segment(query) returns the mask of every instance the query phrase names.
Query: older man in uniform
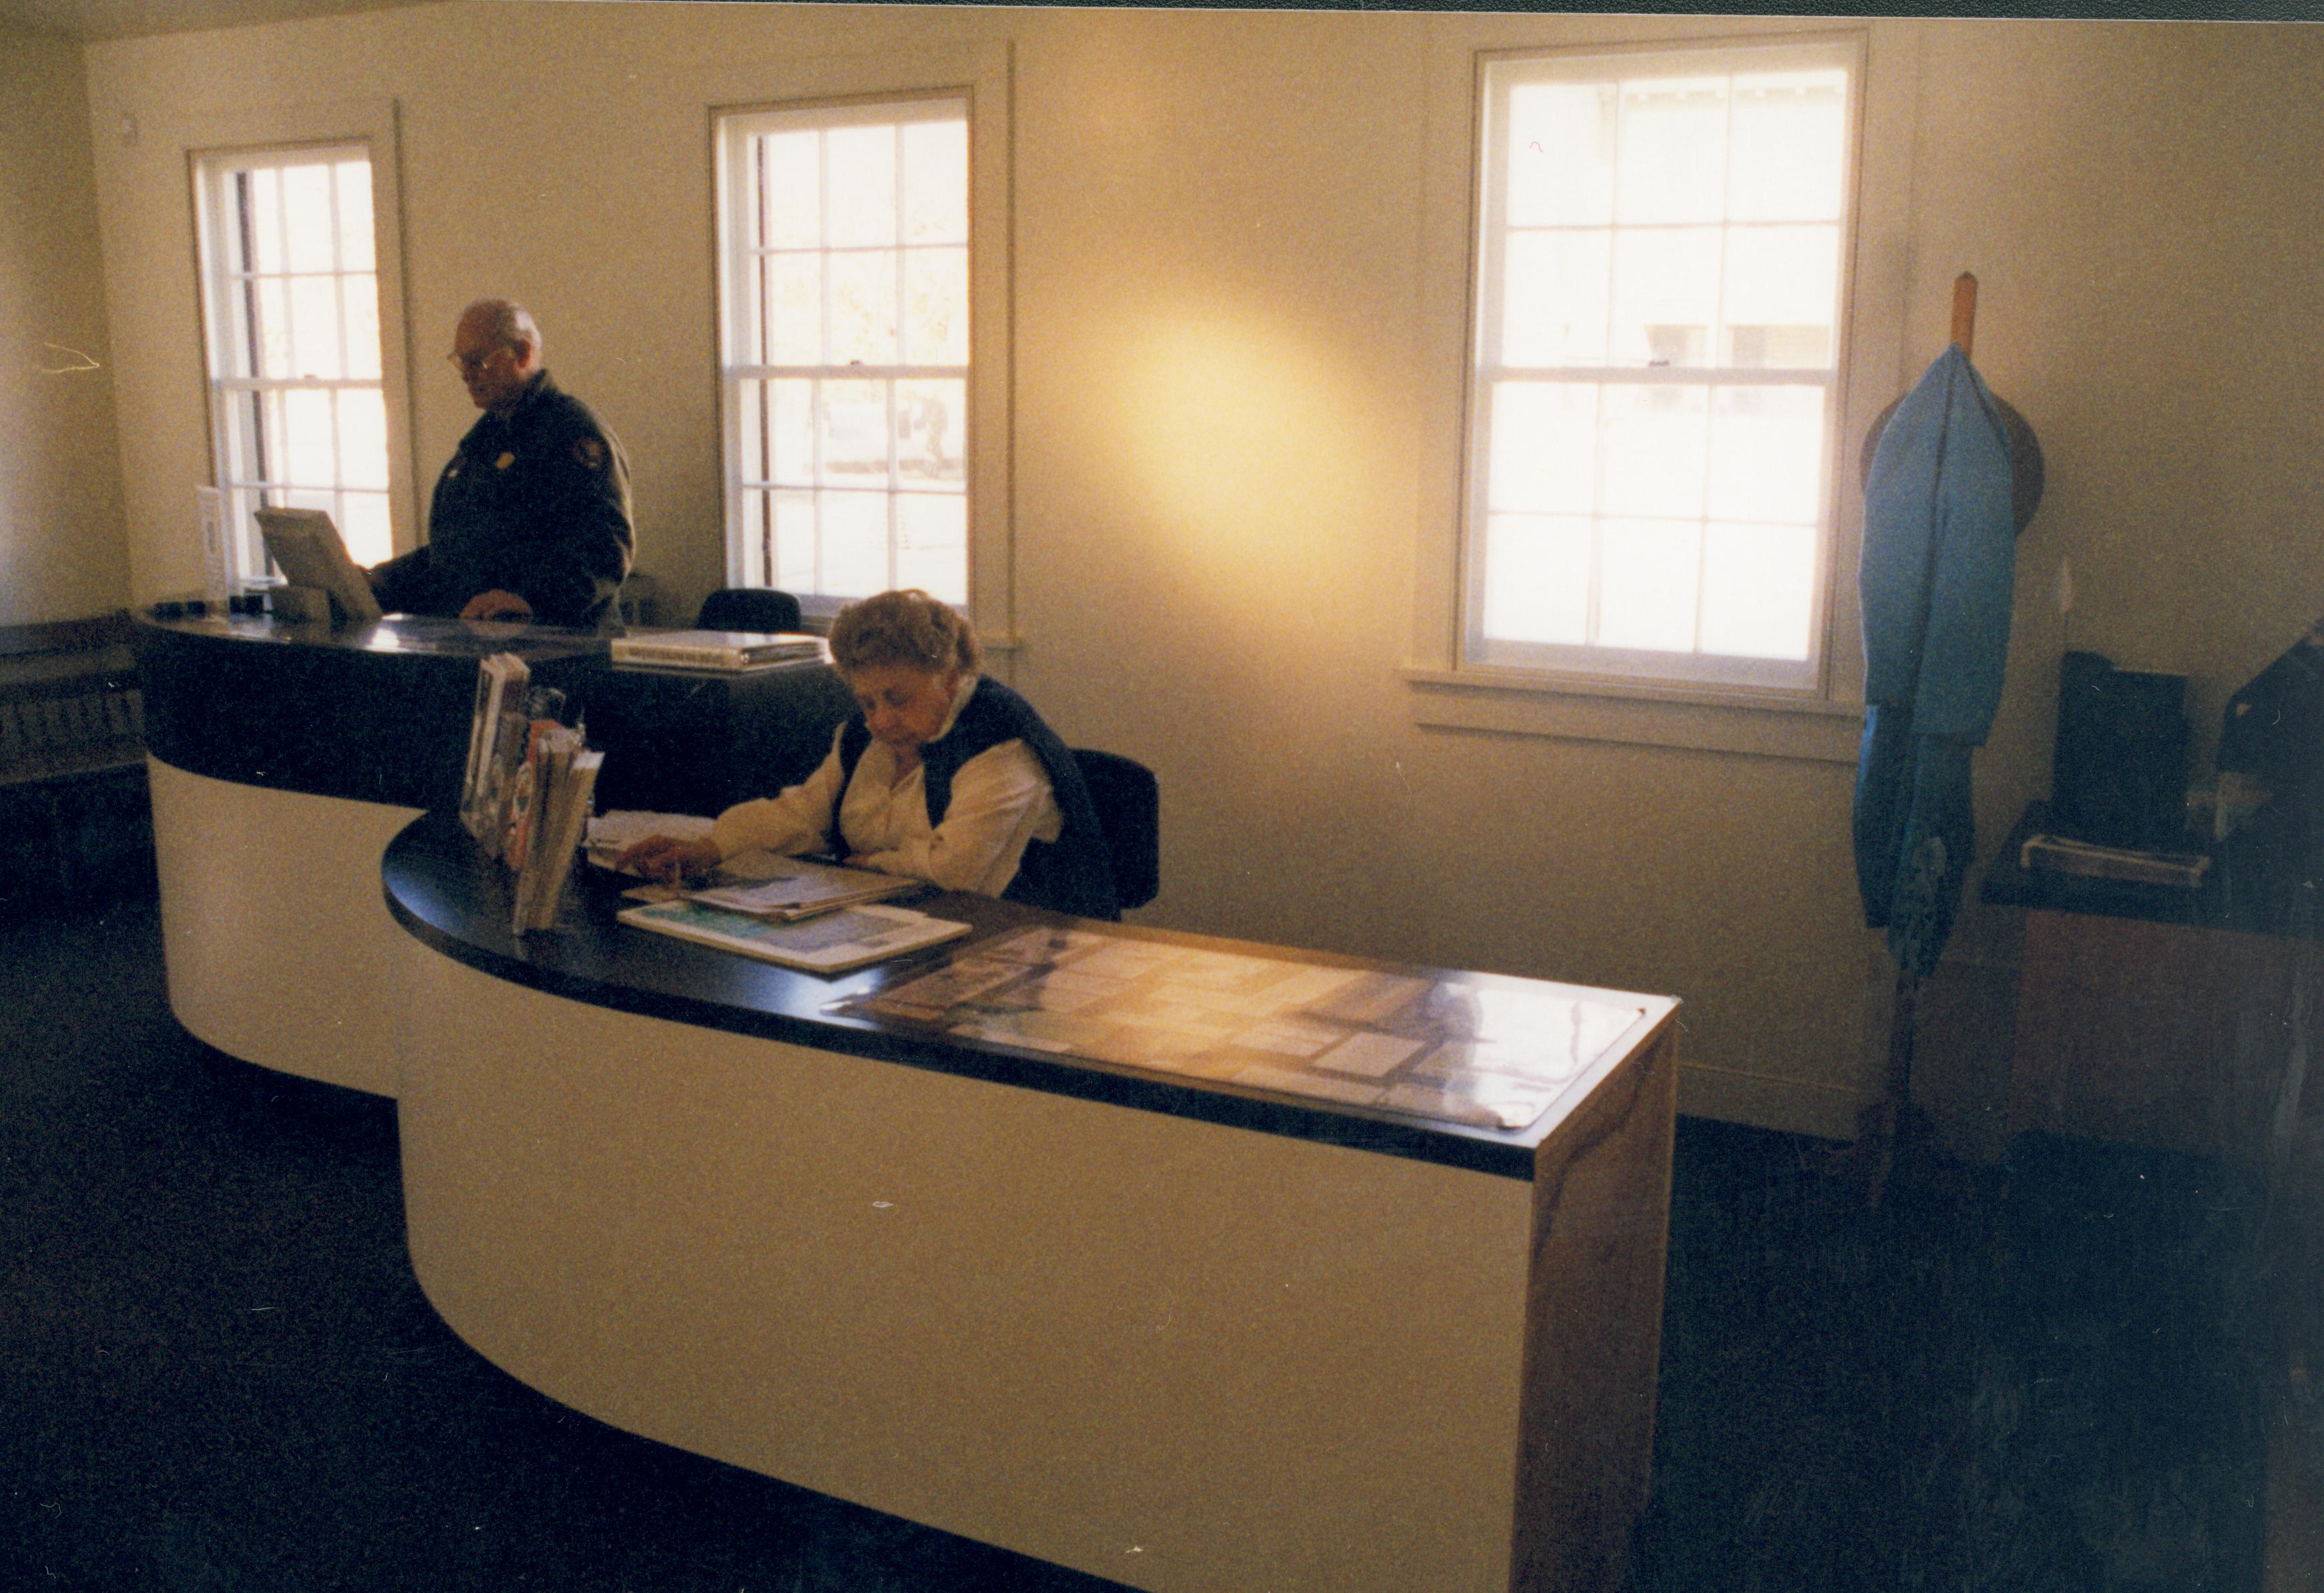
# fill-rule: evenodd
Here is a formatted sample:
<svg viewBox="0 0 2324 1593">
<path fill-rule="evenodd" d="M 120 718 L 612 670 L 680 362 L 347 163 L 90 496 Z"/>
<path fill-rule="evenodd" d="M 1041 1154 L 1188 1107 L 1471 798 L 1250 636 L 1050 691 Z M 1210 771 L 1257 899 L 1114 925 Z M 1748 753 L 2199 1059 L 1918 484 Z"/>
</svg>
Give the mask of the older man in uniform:
<svg viewBox="0 0 2324 1593">
<path fill-rule="evenodd" d="M 427 545 L 370 570 L 369 579 L 384 610 L 479 620 L 532 618 L 563 625 L 593 626 L 607 615 L 632 560 L 633 539 L 626 460 L 619 443 L 582 401 L 558 389 L 541 363 L 541 336 L 528 311 L 503 299 L 470 304 L 458 319 L 452 355 L 474 403 L 485 412 L 464 437 L 434 488 Z"/>
</svg>

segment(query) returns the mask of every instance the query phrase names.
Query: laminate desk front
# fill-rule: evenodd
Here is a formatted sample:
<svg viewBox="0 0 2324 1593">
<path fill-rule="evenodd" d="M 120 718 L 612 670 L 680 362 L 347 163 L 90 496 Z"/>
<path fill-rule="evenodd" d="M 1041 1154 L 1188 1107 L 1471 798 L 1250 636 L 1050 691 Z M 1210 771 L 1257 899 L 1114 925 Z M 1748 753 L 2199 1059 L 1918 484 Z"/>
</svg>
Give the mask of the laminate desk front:
<svg viewBox="0 0 2324 1593">
<path fill-rule="evenodd" d="M 444 1320 L 489 1359 L 549 1395 L 624 1429 L 910 1519 L 1148 1589 L 1450 1592 L 1617 1588 L 1650 1467 L 1674 1107 L 1675 1001 L 1525 981 L 1480 981 L 1628 1007 L 1635 1014 L 1525 1128 L 1481 1128 L 1000 1043 L 865 1011 L 859 1002 L 1034 927 L 1103 937 L 1103 946 L 1386 974 L 1433 990 L 1475 977 L 1067 918 L 985 898 L 941 896 L 918 906 L 973 926 L 953 948 L 828 980 L 616 925 L 608 887 L 577 880 L 553 931 L 512 935 L 506 877 L 434 814 L 398 835 L 383 861 L 385 901 L 402 927 L 400 1132 L 414 1270 Z"/>
<path fill-rule="evenodd" d="M 600 804 L 714 813 L 741 789 L 775 789 L 811 771 L 853 701 L 835 673 L 823 665 L 722 679 L 613 668 L 604 635 L 552 626 L 404 617 L 337 629 L 236 614 L 161 619 L 145 612 L 135 622 L 170 996 L 174 1014 L 196 1037 L 245 1062 L 388 1096 L 396 1092 L 388 977 L 399 935 L 378 898 L 378 860 L 391 838 L 425 810 L 457 806 L 480 659 L 507 651 L 525 660 L 536 683 L 561 689 L 606 755 Z"/>
</svg>

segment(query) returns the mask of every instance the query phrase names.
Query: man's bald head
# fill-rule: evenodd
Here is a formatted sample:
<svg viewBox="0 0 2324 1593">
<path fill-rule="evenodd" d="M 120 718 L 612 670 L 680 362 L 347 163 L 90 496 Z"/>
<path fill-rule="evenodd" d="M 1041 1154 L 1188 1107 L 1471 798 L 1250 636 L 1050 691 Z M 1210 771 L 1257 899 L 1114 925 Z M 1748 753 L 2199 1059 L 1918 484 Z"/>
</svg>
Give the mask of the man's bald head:
<svg viewBox="0 0 2324 1593">
<path fill-rule="evenodd" d="M 481 409 L 501 410 L 512 405 L 541 365 L 541 338 L 536 323 L 524 307 L 506 299 L 482 299 L 468 305 L 459 317 L 451 356 L 475 404 Z"/>
</svg>

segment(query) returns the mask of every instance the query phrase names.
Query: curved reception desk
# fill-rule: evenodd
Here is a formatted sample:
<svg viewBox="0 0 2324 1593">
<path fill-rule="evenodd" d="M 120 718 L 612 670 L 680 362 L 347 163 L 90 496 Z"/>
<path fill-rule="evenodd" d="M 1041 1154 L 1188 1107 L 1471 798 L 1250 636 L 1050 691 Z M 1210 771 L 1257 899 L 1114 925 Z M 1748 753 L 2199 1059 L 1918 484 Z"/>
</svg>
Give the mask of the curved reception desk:
<svg viewBox="0 0 2324 1593">
<path fill-rule="evenodd" d="M 342 629 L 226 614 L 161 619 L 147 612 L 135 620 L 169 990 L 177 1018 L 201 1041 L 248 1063 L 378 1094 L 395 1094 L 393 969 L 401 938 L 378 896 L 378 861 L 391 838 L 427 809 L 457 806 L 480 658 L 503 650 L 524 658 L 537 683 L 561 688 L 589 720 L 593 743 L 607 749 L 605 804 L 707 812 L 810 770 L 852 703 L 826 667 L 730 679 L 611 668 L 603 635 L 546 626 L 401 617 Z"/>
<path fill-rule="evenodd" d="M 383 899 L 403 933 L 395 969 L 407 1231 L 417 1275 L 438 1312 L 478 1352 L 549 1396 L 625 1430 L 936 1527 L 1147 1589 L 1328 1592 L 1616 1588 L 1650 1467 L 1674 1101 L 1676 1003 L 1667 999 L 1384 964 L 1058 916 L 987 898 L 942 896 L 915 906 L 971 925 L 967 937 L 899 962 L 825 979 L 617 925 L 607 883 L 576 879 L 551 931 L 511 935 L 509 882 L 447 815 L 427 815 L 387 846 Z"/>
</svg>

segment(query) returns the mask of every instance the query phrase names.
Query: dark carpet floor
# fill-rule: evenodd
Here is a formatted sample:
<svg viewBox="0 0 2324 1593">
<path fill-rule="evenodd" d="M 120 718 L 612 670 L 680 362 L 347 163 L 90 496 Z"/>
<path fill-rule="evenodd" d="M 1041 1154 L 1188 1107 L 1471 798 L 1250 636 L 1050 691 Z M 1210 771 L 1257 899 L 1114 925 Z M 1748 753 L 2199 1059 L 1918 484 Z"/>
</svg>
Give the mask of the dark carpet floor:
<svg viewBox="0 0 2324 1593">
<path fill-rule="evenodd" d="M 548 1588 L 559 1593 L 1092 1593 L 1109 1585 L 848 1506 L 619 1432 L 534 1395 L 470 1352 L 430 1312 L 404 1258 L 392 1103 L 251 1069 L 192 1041 L 169 1016 L 151 898 L 137 894 L 100 910 L 0 922 L 0 1588 L 150 1593 L 456 1593 Z M 2259 1587 L 2263 1442 L 2238 1320 L 2248 1294 L 2250 1197 L 2208 1164 L 2029 1137 L 2003 1166 L 1895 1192 L 1876 1212 L 1826 1172 L 1815 1141 L 1691 1119 L 1680 1123 L 1654 1501 L 1638 1533 L 1631 1585 L 1638 1589 L 2248 1590 Z"/>
</svg>

